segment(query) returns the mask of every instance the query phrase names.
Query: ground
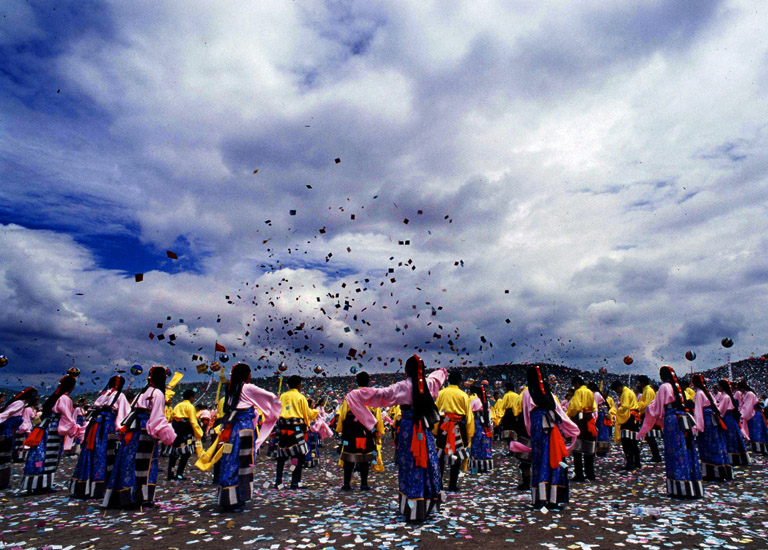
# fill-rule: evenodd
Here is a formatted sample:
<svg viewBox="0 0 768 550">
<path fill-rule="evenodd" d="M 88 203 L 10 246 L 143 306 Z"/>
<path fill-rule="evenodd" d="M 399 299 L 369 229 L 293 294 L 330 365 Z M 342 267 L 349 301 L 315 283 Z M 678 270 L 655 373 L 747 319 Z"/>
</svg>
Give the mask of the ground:
<svg viewBox="0 0 768 550">
<path fill-rule="evenodd" d="M 403 522 L 394 507 L 397 482 L 391 447 L 386 445 L 386 472 L 372 475 L 373 491 L 340 492 L 341 479 L 331 444 L 322 449 L 322 463 L 304 473 L 304 488 L 297 490 L 276 490 L 269 487 L 274 475 L 274 461 L 262 456 L 257 459 L 254 499 L 243 514 L 219 513 L 215 504 L 215 490 L 209 476 L 190 466 L 186 481 L 167 482 L 161 475 L 155 509 L 124 512 L 100 509 L 98 502 L 70 500 L 63 487 L 73 469 L 75 457 L 63 458 L 58 481 L 63 490 L 46 497 L 16 497 L 12 491 L 1 492 L 0 513 L 4 530 L 0 537 L 0 549 L 68 549 L 221 548 L 247 550 L 270 549 L 375 548 L 379 549 L 515 547 L 577 550 L 628 548 L 649 549 L 768 548 L 768 511 L 766 493 L 768 460 L 759 456 L 751 467 L 737 469 L 734 483 L 705 483 L 706 498 L 695 501 L 676 501 L 665 497 L 663 465 L 646 464 L 639 473 L 628 474 L 618 471 L 623 459 L 617 447 L 609 456 L 598 458 L 597 482 L 571 484 L 571 503 L 561 511 L 534 510 L 530 504 L 530 494 L 514 490 L 519 481 L 515 460 L 506 456 L 500 443 L 495 443 L 496 468 L 492 474 L 462 476 L 458 494 L 449 494 L 440 512 L 421 525 Z M 13 486 L 19 486 L 21 465 L 15 464 Z"/>
</svg>

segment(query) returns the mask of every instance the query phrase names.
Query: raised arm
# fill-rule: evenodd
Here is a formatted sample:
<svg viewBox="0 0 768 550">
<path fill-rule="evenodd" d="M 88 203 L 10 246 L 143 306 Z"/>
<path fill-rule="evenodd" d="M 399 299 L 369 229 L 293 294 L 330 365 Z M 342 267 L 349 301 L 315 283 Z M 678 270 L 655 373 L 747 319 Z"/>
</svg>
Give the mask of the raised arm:
<svg viewBox="0 0 768 550">
<path fill-rule="evenodd" d="M 76 418 L 74 414 L 74 408 L 71 400 L 67 394 L 60 396 L 53 408 L 53 412 L 60 415 L 59 425 L 57 431 L 60 436 L 67 436 L 74 438 L 82 435 L 86 427 L 80 426 L 76 423 Z"/>
<path fill-rule="evenodd" d="M 158 439 L 167 445 L 172 445 L 176 437 L 175 432 L 165 416 L 165 396 L 159 389 L 152 389 L 151 394 L 148 399 L 150 407 L 150 415 L 146 425 L 147 433 L 152 437 Z"/>
<path fill-rule="evenodd" d="M 269 436 L 278 420 L 281 410 L 281 404 L 276 395 L 261 388 L 253 384 L 245 384 L 242 391 L 240 403 L 247 402 L 261 410 L 264 415 L 264 421 L 254 445 L 254 453 L 261 445 Z"/>
</svg>

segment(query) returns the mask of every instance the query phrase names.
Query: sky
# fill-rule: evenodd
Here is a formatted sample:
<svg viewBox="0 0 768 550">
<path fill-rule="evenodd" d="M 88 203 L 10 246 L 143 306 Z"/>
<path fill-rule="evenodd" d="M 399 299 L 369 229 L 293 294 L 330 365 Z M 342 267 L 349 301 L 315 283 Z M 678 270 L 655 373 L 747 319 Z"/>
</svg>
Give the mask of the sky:
<svg viewBox="0 0 768 550">
<path fill-rule="evenodd" d="M 75 364 L 93 386 L 126 366 L 163 364 L 196 381 L 195 363 L 213 361 L 216 341 L 232 356 L 268 373 L 284 361 L 290 373 L 398 370 L 410 353 L 420 353 L 428 367 L 530 362 L 558 363 L 585 369 L 655 373 L 662 364 L 701 370 L 768 351 L 768 156 L 768 11 L 759 1 L 497 2 L 452 3 L 436 2 L 34 2 L 10 0 L 0 7 L 0 352 L 9 362 L 0 372 L 0 385 L 50 384 Z M 683 358 L 687 349 L 698 355 L 691 365 Z M 720 346 L 726 336 L 735 342 L 729 351 Z"/>
</svg>

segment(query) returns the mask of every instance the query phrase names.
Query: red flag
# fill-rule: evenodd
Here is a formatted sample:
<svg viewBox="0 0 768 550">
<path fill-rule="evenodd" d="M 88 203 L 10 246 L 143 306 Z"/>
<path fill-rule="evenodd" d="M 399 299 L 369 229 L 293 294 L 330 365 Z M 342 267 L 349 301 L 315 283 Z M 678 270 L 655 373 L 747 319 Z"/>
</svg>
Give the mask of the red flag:
<svg viewBox="0 0 768 550">
<path fill-rule="evenodd" d="M 219 352 L 226 353 L 226 348 L 217 342 L 216 341 L 215 348 L 215 352 Z"/>
</svg>

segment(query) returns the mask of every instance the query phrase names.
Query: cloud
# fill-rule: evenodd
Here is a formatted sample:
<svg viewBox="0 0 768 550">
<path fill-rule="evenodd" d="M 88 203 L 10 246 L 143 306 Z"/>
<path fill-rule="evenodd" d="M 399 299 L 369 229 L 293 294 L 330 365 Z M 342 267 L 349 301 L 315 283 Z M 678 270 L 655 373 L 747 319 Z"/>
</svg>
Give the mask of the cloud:
<svg viewBox="0 0 768 550">
<path fill-rule="evenodd" d="M 377 366 L 418 349 L 434 364 L 551 360 L 580 366 L 625 369 L 620 358 L 630 353 L 648 373 L 695 345 L 701 366 L 720 362 L 719 339 L 730 335 L 737 343 L 733 353 L 763 353 L 765 314 L 758 305 L 765 290 L 765 200 L 768 184 L 764 24 L 759 17 L 734 1 L 707 1 L 693 9 L 674 1 L 611 5 L 596 2 L 567 6 L 553 2 L 446 6 L 432 2 L 254 5 L 232 2 L 210 6 L 165 2 L 91 6 L 64 2 L 53 11 L 19 5 L 0 37 L 0 59 L 9 76 L 0 87 L 0 107 L 7 129 L 0 137 L 0 289 L 10 312 L 0 324 L 16 367 L 56 372 L 69 360 L 107 371 L 116 364 L 163 362 L 189 366 L 190 356 L 218 339 L 248 359 L 346 366 L 349 347 L 366 351 L 361 363 Z M 180 252 L 178 262 L 164 257 L 168 249 Z M 143 284 L 132 281 L 135 272 L 145 272 Z"/>
</svg>

